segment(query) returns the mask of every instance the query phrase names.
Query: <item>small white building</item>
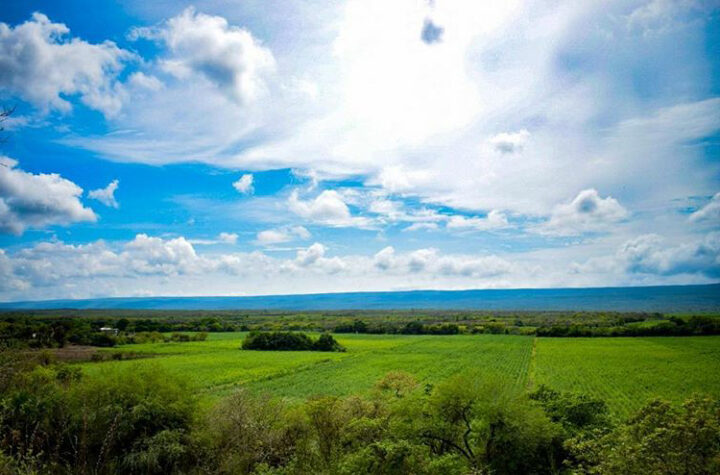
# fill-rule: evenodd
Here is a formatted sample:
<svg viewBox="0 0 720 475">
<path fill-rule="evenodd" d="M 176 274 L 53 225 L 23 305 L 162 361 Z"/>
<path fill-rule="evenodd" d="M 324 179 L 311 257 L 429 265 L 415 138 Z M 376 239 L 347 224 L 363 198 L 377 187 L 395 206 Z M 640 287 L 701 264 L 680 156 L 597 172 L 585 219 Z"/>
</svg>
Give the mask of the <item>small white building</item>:
<svg viewBox="0 0 720 475">
<path fill-rule="evenodd" d="M 107 327 L 101 327 L 100 330 L 101 332 L 113 335 L 113 336 L 117 336 L 119 331 L 117 328 Z"/>
</svg>

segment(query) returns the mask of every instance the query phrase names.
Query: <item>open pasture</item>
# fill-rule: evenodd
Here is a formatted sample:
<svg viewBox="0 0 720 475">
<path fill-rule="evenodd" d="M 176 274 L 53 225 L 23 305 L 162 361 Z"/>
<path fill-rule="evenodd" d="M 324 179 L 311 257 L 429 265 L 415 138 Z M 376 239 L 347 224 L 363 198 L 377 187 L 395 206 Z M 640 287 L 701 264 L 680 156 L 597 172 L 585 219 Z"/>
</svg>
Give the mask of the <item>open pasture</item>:
<svg viewBox="0 0 720 475">
<path fill-rule="evenodd" d="M 228 394 L 235 388 L 243 386 L 257 392 L 267 392 L 279 396 L 300 399 L 319 394 L 345 395 L 367 392 L 375 382 L 390 371 L 401 370 L 414 374 L 423 384 L 433 384 L 459 372 L 474 371 L 481 377 L 498 377 L 517 388 L 532 387 L 543 383 L 560 390 L 573 390 L 599 396 L 606 400 L 615 414 L 625 416 L 655 396 L 677 401 L 697 391 L 720 395 L 720 337 L 590 338 L 540 338 L 506 335 L 407 336 L 403 335 L 335 335 L 339 342 L 347 348 L 346 353 L 244 351 L 239 349 L 245 333 L 215 333 L 202 342 L 125 345 L 109 351 L 127 351 L 153 356 L 145 359 L 82 364 L 88 377 L 110 366 L 135 365 L 157 365 L 190 381 L 203 397 L 211 399 Z"/>
</svg>

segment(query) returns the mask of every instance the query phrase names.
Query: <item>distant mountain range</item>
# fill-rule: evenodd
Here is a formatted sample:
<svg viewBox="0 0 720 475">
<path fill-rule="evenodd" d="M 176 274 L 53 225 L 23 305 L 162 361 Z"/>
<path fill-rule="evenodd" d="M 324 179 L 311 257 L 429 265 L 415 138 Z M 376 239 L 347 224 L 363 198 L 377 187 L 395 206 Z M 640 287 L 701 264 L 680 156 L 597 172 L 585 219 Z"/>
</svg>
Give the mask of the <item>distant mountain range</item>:
<svg viewBox="0 0 720 475">
<path fill-rule="evenodd" d="M 11 302 L 0 303 L 0 309 L 110 309 L 217 310 L 245 309 L 250 310 L 341 310 L 415 309 L 542 310 L 575 310 L 669 312 L 720 312 L 720 284 L 705 285 L 637 287 L 544 289 L 472 290 L 452 291 L 434 290 L 336 293 L 237 297 L 223 296 L 191 297 L 141 297 Z"/>
</svg>

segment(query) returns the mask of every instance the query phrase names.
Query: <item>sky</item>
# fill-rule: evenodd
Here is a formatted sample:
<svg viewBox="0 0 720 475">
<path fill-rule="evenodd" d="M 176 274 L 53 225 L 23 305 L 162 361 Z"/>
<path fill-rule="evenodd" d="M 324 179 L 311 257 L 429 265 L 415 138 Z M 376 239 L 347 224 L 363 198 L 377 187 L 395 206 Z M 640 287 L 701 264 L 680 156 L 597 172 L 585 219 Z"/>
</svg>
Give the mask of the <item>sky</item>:
<svg viewBox="0 0 720 475">
<path fill-rule="evenodd" d="M 4 122 L 0 150 L 0 301 L 123 296 L 247 295 L 424 289 L 540 288 L 694 284 L 720 282 L 720 1 L 667 0 L 486 2 L 453 0 L 244 1 L 4 0 L 0 15 L 0 107 L 15 110 Z"/>
</svg>

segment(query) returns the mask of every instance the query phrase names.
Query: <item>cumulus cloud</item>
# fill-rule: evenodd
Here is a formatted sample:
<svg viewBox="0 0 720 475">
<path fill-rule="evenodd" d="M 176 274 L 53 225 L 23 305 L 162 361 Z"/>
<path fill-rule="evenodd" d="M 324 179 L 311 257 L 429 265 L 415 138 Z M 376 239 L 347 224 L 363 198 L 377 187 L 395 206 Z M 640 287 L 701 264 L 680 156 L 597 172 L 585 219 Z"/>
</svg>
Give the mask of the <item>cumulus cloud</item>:
<svg viewBox="0 0 720 475">
<path fill-rule="evenodd" d="M 15 253 L 11 258 L 12 276 L 29 286 L 40 287 L 64 284 L 65 281 L 75 279 L 89 279 L 96 283 L 104 279 L 121 278 L 146 278 L 152 276 L 168 276 L 204 274 L 219 267 L 219 261 L 198 256 L 189 241 L 182 237 L 171 239 L 165 239 L 139 234 L 132 240 L 126 243 L 119 249 L 112 249 L 103 240 L 86 244 L 74 245 L 57 242 L 43 242 Z"/>
<path fill-rule="evenodd" d="M 324 245 L 316 242 L 307 248 L 298 250 L 294 261 L 282 265 L 283 268 L 292 269 L 301 269 L 324 274 L 335 274 L 346 269 L 347 265 L 344 259 L 337 256 L 329 258 L 325 256 L 327 249 Z"/>
<path fill-rule="evenodd" d="M 254 179 L 252 174 L 243 174 L 241 178 L 234 182 L 233 186 L 239 193 L 244 194 L 249 194 L 253 193 L 254 189 L 253 184 Z"/>
<path fill-rule="evenodd" d="M 500 133 L 494 136 L 490 139 L 490 143 L 497 151 L 505 154 L 509 154 L 519 152 L 523 150 L 531 134 L 527 130 L 523 129 L 519 131 L 511 133 Z"/>
<path fill-rule="evenodd" d="M 548 234 L 565 235 L 575 235 L 587 232 L 603 231 L 608 229 L 608 226 L 624 219 L 628 216 L 627 210 L 619 204 L 617 200 L 611 197 L 602 198 L 596 189 L 587 189 L 582 191 L 569 203 L 559 205 L 555 207 L 549 220 L 542 226 L 541 231 Z"/>
<path fill-rule="evenodd" d="M 384 272 L 407 274 L 429 273 L 434 275 L 457 276 L 476 278 L 485 278 L 498 276 L 509 273 L 518 267 L 502 257 L 495 256 L 443 255 L 437 249 L 431 248 L 419 249 L 403 254 L 397 254 L 392 246 L 388 246 L 377 253 L 373 257 L 373 263 L 374 267 Z"/>
<path fill-rule="evenodd" d="M 197 272 L 209 268 L 205 260 L 197 255 L 191 243 L 182 237 L 166 240 L 157 237 L 153 237 L 143 234 L 138 234 L 134 240 L 125 245 L 125 251 L 121 256 L 132 271 L 141 274 L 159 274 L 170 275 Z"/>
<path fill-rule="evenodd" d="M 373 260 L 374 266 L 382 270 L 387 270 L 393 267 L 395 262 L 395 249 L 391 246 L 387 246 L 374 255 Z"/>
<path fill-rule="evenodd" d="M 668 245 L 659 236 L 645 235 L 629 241 L 614 255 L 592 255 L 585 264 L 568 266 L 567 254 L 587 257 L 587 249 L 562 248 L 507 255 L 444 253 L 434 248 L 423 248 L 399 252 L 390 245 L 372 255 L 351 255 L 328 256 L 327 246 L 316 242 L 288 258 L 271 257 L 261 252 L 198 252 L 185 237 L 163 238 L 140 234 L 128 242 L 96 242 L 74 245 L 57 241 L 43 242 L 18 249 L 0 251 L 0 294 L 4 300 L 37 299 L 118 295 L 136 295 L 140 289 L 149 295 L 181 295 L 223 294 L 252 293 L 257 294 L 297 292 L 345 291 L 430 288 L 547 287 L 549 280 L 565 286 L 590 285 L 612 285 L 618 278 L 637 283 L 709 282 L 720 277 L 720 232 L 704 238 L 678 245 Z"/>
<path fill-rule="evenodd" d="M 182 237 L 167 239 L 139 234 L 133 240 L 119 245 L 111 245 L 103 241 L 74 245 L 57 242 L 43 242 L 10 254 L 0 251 L 0 275 L 6 292 L 22 292 L 43 289 L 43 296 L 66 292 L 68 284 L 76 285 L 86 280 L 94 282 L 80 296 L 94 295 L 95 290 L 112 288 L 115 284 L 124 283 L 136 289 L 141 282 L 204 282 L 211 278 L 224 275 L 245 276 L 253 282 L 261 282 L 264 276 L 272 277 L 264 285 L 293 276 L 303 282 L 303 276 L 342 275 L 346 278 L 338 281 L 350 284 L 353 278 L 368 279 L 384 278 L 403 279 L 410 277 L 425 280 L 444 276 L 452 278 L 479 279 L 503 275 L 518 269 L 516 265 L 496 256 L 444 255 L 435 249 L 419 249 L 404 253 L 396 253 L 392 247 L 387 247 L 373 256 L 327 256 L 327 246 L 317 242 L 296 252 L 294 258 L 286 259 L 272 258 L 260 253 L 198 254 L 190 241 Z M 272 287 L 265 287 L 266 293 Z"/>
<path fill-rule="evenodd" d="M 509 223 L 505 214 L 497 210 L 491 210 L 485 218 L 475 217 L 468 217 L 460 215 L 451 216 L 446 224 L 447 229 L 461 229 L 484 230 L 488 230 L 505 228 L 509 226 Z"/>
<path fill-rule="evenodd" d="M 708 203 L 690 215 L 688 219 L 692 222 L 701 222 L 705 221 L 712 222 L 716 224 L 720 223 L 720 192 L 714 195 Z"/>
<path fill-rule="evenodd" d="M 315 243 L 306 249 L 298 250 L 297 255 L 295 260 L 299 265 L 304 267 L 315 263 L 324 256 L 326 250 L 325 246 L 319 243 Z"/>
<path fill-rule="evenodd" d="M 255 244 L 265 246 L 287 242 L 297 239 L 309 239 L 311 235 L 309 231 L 304 226 L 287 226 L 279 228 L 266 230 L 257 233 Z"/>
<path fill-rule="evenodd" d="M 184 78 L 196 74 L 206 78 L 230 98 L 240 104 L 251 102 L 267 92 L 266 80 L 275 70 L 275 60 L 271 51 L 260 43 L 248 30 L 228 24 L 226 18 L 198 13 L 192 8 L 187 8 L 181 14 L 154 28 L 136 28 L 131 33 L 132 38 L 144 37 L 162 42 L 169 49 L 169 55 L 163 59 L 161 64 L 164 70 L 179 78 Z"/>
<path fill-rule="evenodd" d="M 89 198 L 98 200 L 106 206 L 116 208 L 120 207 L 115 197 L 114 194 L 117 189 L 119 185 L 119 181 L 116 179 L 111 182 L 104 188 L 89 191 L 88 196 Z"/>
<path fill-rule="evenodd" d="M 720 278 L 720 233 L 711 233 L 700 240 L 675 246 L 665 246 L 663 238 L 655 234 L 642 235 L 625 243 L 618 254 L 628 271 L 632 273 L 640 273 L 666 275 L 683 274 L 703 274 L 712 278 Z"/>
<path fill-rule="evenodd" d="M 79 198 L 83 192 L 82 188 L 57 174 L 35 174 L 24 171 L 16 167 L 17 161 L 4 157 L 0 157 L 0 232 L 20 235 L 28 228 L 41 228 L 52 225 L 68 225 L 75 222 L 88 221 L 96 221 L 97 217 L 91 209 L 84 207 Z"/>
<path fill-rule="evenodd" d="M 222 243 L 229 244 L 236 244 L 238 238 L 238 234 L 234 233 L 222 232 L 218 235 L 218 241 Z"/>
<path fill-rule="evenodd" d="M 21 97 L 44 111 L 52 109 L 64 112 L 70 111 L 72 106 L 67 97 L 77 95 L 84 104 L 109 116 L 117 114 L 122 107 L 123 89 L 117 78 L 127 62 L 134 58 L 133 54 L 116 46 L 110 40 L 99 44 L 92 44 L 76 37 L 69 37 L 70 31 L 66 25 L 52 22 L 48 17 L 40 13 L 34 13 L 29 21 L 13 27 L 0 22 L 0 87 Z"/>
<path fill-rule="evenodd" d="M 355 226 L 362 227 L 370 224 L 370 220 L 362 217 L 356 217 L 352 216 L 349 208 L 341 195 L 336 190 L 324 190 L 316 198 L 305 201 L 299 198 L 299 194 L 297 190 L 293 190 L 288 201 L 288 206 L 290 210 L 297 215 L 306 219 L 325 225 L 342 227 Z"/>
</svg>

